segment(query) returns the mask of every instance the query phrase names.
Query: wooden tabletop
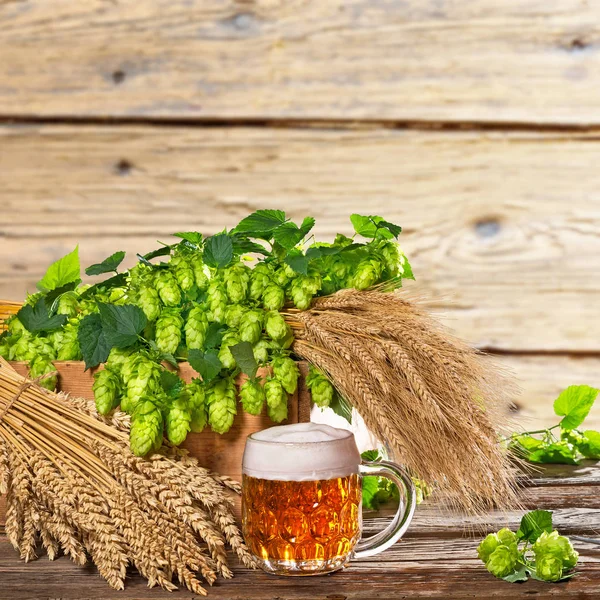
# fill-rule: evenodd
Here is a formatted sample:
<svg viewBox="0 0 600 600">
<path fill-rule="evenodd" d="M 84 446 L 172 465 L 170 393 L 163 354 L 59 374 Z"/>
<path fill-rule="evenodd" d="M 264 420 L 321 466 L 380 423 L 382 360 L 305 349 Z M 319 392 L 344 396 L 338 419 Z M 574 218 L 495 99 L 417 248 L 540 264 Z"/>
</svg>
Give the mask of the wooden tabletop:
<svg viewBox="0 0 600 600">
<path fill-rule="evenodd" d="M 459 515 L 442 514 L 432 502 L 418 507 L 414 522 L 405 538 L 391 549 L 375 557 L 354 562 L 346 570 L 322 577 L 284 578 L 270 576 L 235 566 L 235 577 L 228 581 L 221 580 L 209 590 L 209 598 L 222 599 L 332 600 L 390 598 L 547 598 L 598 598 L 600 594 L 600 546 L 578 541 L 573 543 L 580 553 L 579 574 L 567 583 L 549 584 L 530 580 L 523 584 L 510 584 L 493 578 L 476 556 L 476 547 L 482 536 L 475 520 Z M 124 592 L 113 592 L 97 574 L 94 567 L 81 568 L 64 558 L 51 562 L 43 557 L 27 565 L 19 559 L 3 534 L 0 538 L 0 598 L 13 600 L 39 598 L 79 599 L 83 598 L 126 599 L 192 598 L 192 594 L 181 590 L 172 594 L 156 589 L 148 589 L 144 580 L 132 571 Z M 553 510 L 555 526 L 564 534 L 600 537 L 600 465 L 588 464 L 575 467 L 550 466 L 529 482 L 523 492 L 523 503 L 527 509 L 540 508 Z M 485 531 L 496 530 L 503 526 L 517 527 L 523 512 L 508 513 L 493 513 L 488 516 Z M 382 525 L 383 517 L 365 520 L 366 532 L 373 531 Z"/>
</svg>

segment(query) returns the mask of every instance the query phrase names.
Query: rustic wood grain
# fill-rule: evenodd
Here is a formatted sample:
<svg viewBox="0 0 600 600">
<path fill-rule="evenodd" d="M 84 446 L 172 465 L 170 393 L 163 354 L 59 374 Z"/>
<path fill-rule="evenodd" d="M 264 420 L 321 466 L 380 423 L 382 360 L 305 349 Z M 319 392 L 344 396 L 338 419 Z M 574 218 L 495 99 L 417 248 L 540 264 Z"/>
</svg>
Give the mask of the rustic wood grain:
<svg viewBox="0 0 600 600">
<path fill-rule="evenodd" d="M 576 0 L 521 2 L 517 0 L 480 0 L 475 3 L 447 0 L 371 2 L 367 0 L 303 1 L 237 1 L 143 0 L 132 4 L 89 0 L 74 8 L 68 0 L 3 1 L 0 6 L 0 114 L 44 116 L 111 116 L 204 119 L 245 118 L 309 118 L 471 121 L 590 124 L 600 121 L 600 54 L 598 50 L 600 9 L 596 3 Z"/>
<path fill-rule="evenodd" d="M 129 251 L 128 264 L 135 260 L 135 251 L 148 251 L 174 231 L 196 229 L 208 234 L 233 225 L 256 207 L 284 207 L 293 218 L 316 215 L 318 238 L 330 238 L 336 231 L 351 232 L 347 216 L 353 212 L 382 214 L 405 227 L 401 243 L 414 264 L 418 282 L 406 284 L 446 315 L 458 333 L 480 346 L 505 350 L 600 351 L 600 321 L 597 317 L 600 265 L 600 144 L 593 136 L 559 134 L 391 131 L 287 130 L 252 128 L 157 128 L 137 126 L 1 126 L 0 181 L 0 297 L 19 299 L 39 278 L 49 263 L 79 244 L 85 266 L 121 249 Z"/>
<path fill-rule="evenodd" d="M 249 572 L 234 563 L 235 577 L 229 581 L 221 581 L 209 591 L 210 598 L 301 600 L 331 600 L 407 598 L 528 598 L 534 595 L 541 598 L 596 598 L 600 591 L 600 551 L 597 546 L 579 541 L 574 542 L 580 554 L 578 575 L 567 583 L 551 585 L 531 580 L 522 585 L 512 585 L 498 581 L 488 574 L 476 555 L 476 547 L 482 534 L 472 527 L 472 520 L 455 514 L 449 515 L 427 503 L 418 507 L 413 523 L 404 539 L 382 554 L 355 562 L 345 571 L 318 578 L 275 578 L 259 572 Z M 147 590 L 144 581 L 132 571 L 124 592 L 111 592 L 92 567 L 81 569 L 63 558 L 51 563 L 42 558 L 30 564 L 22 563 L 4 536 L 0 536 L 0 598 L 22 599 L 43 597 L 78 598 L 166 598 L 171 596 L 157 589 Z M 537 486 L 537 479 L 532 480 L 527 493 L 555 494 L 554 521 L 559 530 L 567 534 L 597 535 L 600 525 L 600 514 L 593 499 L 584 490 L 597 495 L 598 483 L 589 485 L 590 476 L 597 472 L 597 467 L 588 467 L 590 472 L 582 472 L 581 467 L 553 467 L 548 470 L 550 475 L 557 475 L 559 470 L 566 481 L 574 482 L 572 486 L 557 486 L 555 490 L 545 485 Z M 504 526 L 517 528 L 522 512 L 492 514 L 487 520 L 489 529 Z M 365 531 L 368 535 L 380 529 L 385 521 L 381 518 L 366 518 Z M 193 596 L 181 590 L 177 595 L 186 598 Z M 538 506 L 530 496 L 526 503 Z M 542 477 L 539 481 L 546 481 L 552 477 Z"/>
</svg>

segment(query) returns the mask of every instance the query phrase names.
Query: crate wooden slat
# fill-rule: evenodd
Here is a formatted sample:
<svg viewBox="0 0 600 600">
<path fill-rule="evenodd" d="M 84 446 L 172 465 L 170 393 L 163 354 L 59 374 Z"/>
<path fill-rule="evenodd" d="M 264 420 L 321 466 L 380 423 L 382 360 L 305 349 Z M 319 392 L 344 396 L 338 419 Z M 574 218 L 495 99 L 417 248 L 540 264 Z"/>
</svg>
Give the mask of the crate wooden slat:
<svg viewBox="0 0 600 600">
<path fill-rule="evenodd" d="M 306 2 L 146 0 L 130 3 L 107 3 L 102 0 L 87 0 L 75 9 L 67 0 L 23 0 L 3 3 L 0 18 L 0 114 L 11 116 L 108 116 L 201 119 L 254 118 L 363 119 L 598 124 L 600 117 L 600 56 L 597 51 L 599 8 L 598 3 L 566 0 L 559 2 L 523 2 L 519 0 L 480 0 L 476 2 L 420 0 L 393 0 L 385 2 L 335 0 Z"/>
</svg>

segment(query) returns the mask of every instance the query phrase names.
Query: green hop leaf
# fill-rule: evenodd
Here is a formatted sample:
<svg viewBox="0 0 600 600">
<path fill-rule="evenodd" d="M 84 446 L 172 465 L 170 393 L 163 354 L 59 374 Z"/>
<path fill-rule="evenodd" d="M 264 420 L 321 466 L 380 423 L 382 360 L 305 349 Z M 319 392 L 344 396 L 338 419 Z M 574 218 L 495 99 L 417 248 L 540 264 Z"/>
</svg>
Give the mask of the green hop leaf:
<svg viewBox="0 0 600 600">
<path fill-rule="evenodd" d="M 525 514 L 521 521 L 519 530 L 517 532 L 517 537 L 520 539 L 524 539 L 532 543 L 536 541 L 541 534 L 545 531 L 549 533 L 552 532 L 552 512 L 543 510 L 535 510 Z"/>
<path fill-rule="evenodd" d="M 102 415 L 108 415 L 119 403 L 119 399 L 120 385 L 118 377 L 108 369 L 104 369 L 94 374 L 94 382 L 92 387 L 97 411 Z"/>
<path fill-rule="evenodd" d="M 497 577 L 503 578 L 513 573 L 516 569 L 519 554 L 516 543 L 509 546 L 499 545 L 491 554 L 486 563 L 486 567 L 488 571 Z"/>
<path fill-rule="evenodd" d="M 212 348 L 205 353 L 200 350 L 193 349 L 188 352 L 188 360 L 190 364 L 201 376 L 203 381 L 207 383 L 211 382 L 221 371 L 222 367 L 217 351 Z"/>
<path fill-rule="evenodd" d="M 187 241 L 194 245 L 199 245 L 202 243 L 203 237 L 201 233 L 197 232 L 180 232 L 172 234 L 174 235 L 172 236 L 177 237 Z"/>
<path fill-rule="evenodd" d="M 599 460 L 600 458 L 600 434 L 598 431 L 590 430 L 583 431 L 582 437 L 578 444 L 578 448 L 582 455 L 588 459 Z"/>
<path fill-rule="evenodd" d="M 40 298 L 33 307 L 27 304 L 20 309 L 17 314 L 18 321 L 30 332 L 34 333 L 38 332 L 55 330 L 60 328 L 67 322 L 67 316 L 63 314 L 58 314 L 50 316 L 44 299 Z"/>
<path fill-rule="evenodd" d="M 247 375 L 252 378 L 255 376 L 258 369 L 258 365 L 255 359 L 252 346 L 249 342 L 243 341 L 229 347 L 229 350 L 237 366 Z"/>
<path fill-rule="evenodd" d="M 147 324 L 147 319 L 143 312 L 139 307 L 129 304 L 118 306 L 102 302 L 98 304 L 102 327 L 106 341 L 111 347 L 115 346 L 123 348 L 134 344 L 138 341 L 138 336 Z"/>
<path fill-rule="evenodd" d="M 211 237 L 206 240 L 204 249 L 203 258 L 206 265 L 216 268 L 223 268 L 228 266 L 233 257 L 233 248 L 232 241 L 228 234 L 224 233 L 220 233 Z"/>
<path fill-rule="evenodd" d="M 85 363 L 86 370 L 97 366 L 102 363 L 106 362 L 111 350 L 111 344 L 109 344 L 105 336 L 100 315 L 96 313 L 85 316 L 81 321 L 78 330 L 78 340 L 82 356 Z"/>
<path fill-rule="evenodd" d="M 570 386 L 565 389 L 554 402 L 554 411 L 559 416 L 563 416 L 560 425 L 562 429 L 569 430 L 577 428 L 586 418 L 598 394 L 599 390 L 586 385 L 580 385 L 578 386 Z"/>
<path fill-rule="evenodd" d="M 38 282 L 37 287 L 41 292 L 49 292 L 72 282 L 80 280 L 80 265 L 78 251 L 78 245 L 73 251 L 51 264 L 43 278 Z"/>
<path fill-rule="evenodd" d="M 246 412 L 253 415 L 259 415 L 262 411 L 265 400 L 265 393 L 263 388 L 259 381 L 254 379 L 248 379 L 242 386 L 240 392 L 240 398 L 243 407 Z"/>
<path fill-rule="evenodd" d="M 166 431 L 168 440 L 175 445 L 180 445 L 186 439 L 187 435 L 191 428 L 191 414 L 186 402 L 183 398 L 179 398 L 173 401 L 166 416 Z"/>
<path fill-rule="evenodd" d="M 286 217 L 284 212 L 280 210 L 264 209 L 255 212 L 243 219 L 233 230 L 237 233 L 246 233 L 253 237 L 265 239 L 269 239 L 274 229 L 278 227 L 286 221 Z"/>
<path fill-rule="evenodd" d="M 85 270 L 86 275 L 93 276 L 103 274 L 109 272 L 116 272 L 119 266 L 125 258 L 125 251 L 118 251 L 102 261 L 102 262 L 88 266 Z"/>
<path fill-rule="evenodd" d="M 578 462 L 574 448 L 572 445 L 565 441 L 560 441 L 555 443 L 545 444 L 540 448 L 530 453 L 527 458 L 531 462 L 540 463 L 571 464 L 576 465 Z"/>
</svg>

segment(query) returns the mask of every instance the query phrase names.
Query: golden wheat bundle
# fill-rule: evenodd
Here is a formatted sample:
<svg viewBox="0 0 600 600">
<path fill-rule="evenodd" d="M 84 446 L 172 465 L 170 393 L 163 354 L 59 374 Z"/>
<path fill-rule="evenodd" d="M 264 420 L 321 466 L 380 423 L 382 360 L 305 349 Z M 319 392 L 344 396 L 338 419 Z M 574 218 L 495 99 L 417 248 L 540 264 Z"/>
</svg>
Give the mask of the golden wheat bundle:
<svg viewBox="0 0 600 600">
<path fill-rule="evenodd" d="M 393 451 L 396 459 L 402 462 L 416 475 L 434 485 L 451 505 L 473 512 L 480 512 L 493 506 L 506 507 L 516 505 L 515 476 L 508 457 L 500 447 L 497 431 L 500 417 L 506 405 L 507 386 L 498 370 L 481 354 L 454 338 L 414 304 L 397 292 L 349 290 L 315 300 L 308 311 L 288 311 L 285 318 L 294 330 L 294 352 L 326 373 L 339 391 L 361 414 L 368 428 Z"/>
<path fill-rule="evenodd" d="M 127 565 L 133 564 L 152 586 L 159 585 L 168 590 L 176 589 L 174 579 L 196 594 L 207 594 L 198 578 L 212 584 L 219 574 L 227 579 L 233 575 L 227 564 L 226 544 L 233 549 L 242 563 L 251 567 L 253 563 L 234 520 L 228 488 L 240 493 L 238 483 L 208 472 L 183 450 L 165 447 L 145 459 L 135 457 L 128 448 L 128 416 L 117 411 L 109 417 L 98 417 L 92 402 L 54 394 L 19 376 L 6 361 L 0 358 L 0 493 L 7 494 L 6 532 L 12 544 L 26 561 L 35 559 L 38 539 L 51 560 L 61 551 L 78 564 L 85 564 L 89 556 L 108 583 L 115 589 L 123 589 Z"/>
</svg>

